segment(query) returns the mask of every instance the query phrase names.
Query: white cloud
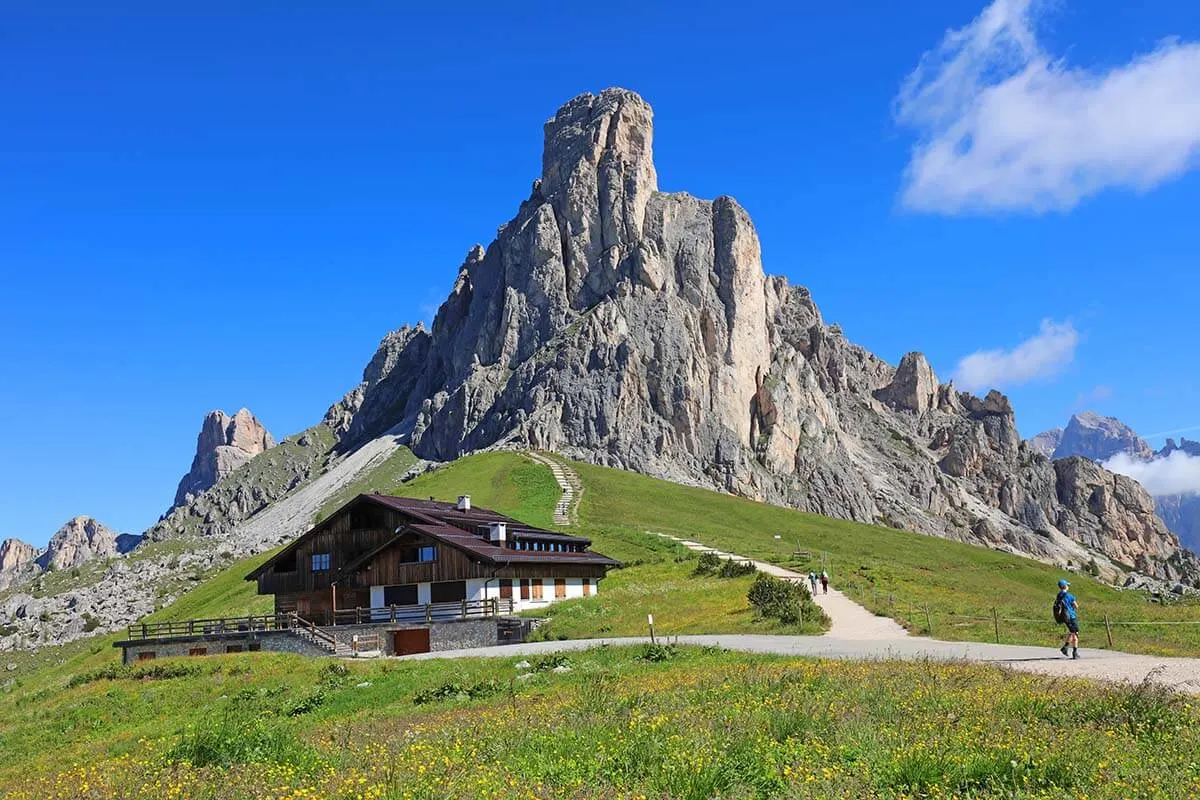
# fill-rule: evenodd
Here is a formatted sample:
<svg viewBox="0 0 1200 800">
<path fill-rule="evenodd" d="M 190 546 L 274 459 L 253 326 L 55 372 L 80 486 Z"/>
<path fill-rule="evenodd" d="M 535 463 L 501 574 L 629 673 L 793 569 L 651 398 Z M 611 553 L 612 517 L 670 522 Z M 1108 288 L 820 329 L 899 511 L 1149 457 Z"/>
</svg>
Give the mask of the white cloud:
<svg viewBox="0 0 1200 800">
<path fill-rule="evenodd" d="M 1111 186 L 1146 191 L 1197 166 L 1200 156 L 1200 44 L 1164 39 L 1153 51 L 1107 71 L 1077 68 L 1044 52 L 1036 37 L 1036 24 L 1044 3 L 1039 0 L 995 0 L 969 26 L 948 32 L 937 49 L 926 52 L 895 98 L 896 122 L 914 130 L 919 138 L 906 171 L 902 202 L 914 210 L 940 212 L 1070 209 L 1084 198 Z"/>
<path fill-rule="evenodd" d="M 1108 470 L 1126 475 L 1138 481 L 1151 495 L 1158 496 L 1190 492 L 1200 492 L 1200 457 L 1194 457 L 1182 451 L 1176 450 L 1165 457 L 1161 457 L 1146 461 L 1141 461 L 1123 453 L 1115 456 L 1103 464 Z"/>
<path fill-rule="evenodd" d="M 1021 384 L 1036 379 L 1056 375 L 1072 363 L 1078 340 L 1078 333 L 1070 322 L 1058 323 L 1046 318 L 1041 324 L 1038 334 L 1022 342 L 1012 350 L 997 349 L 972 353 L 959 361 L 954 376 L 956 384 L 970 391 Z"/>
</svg>

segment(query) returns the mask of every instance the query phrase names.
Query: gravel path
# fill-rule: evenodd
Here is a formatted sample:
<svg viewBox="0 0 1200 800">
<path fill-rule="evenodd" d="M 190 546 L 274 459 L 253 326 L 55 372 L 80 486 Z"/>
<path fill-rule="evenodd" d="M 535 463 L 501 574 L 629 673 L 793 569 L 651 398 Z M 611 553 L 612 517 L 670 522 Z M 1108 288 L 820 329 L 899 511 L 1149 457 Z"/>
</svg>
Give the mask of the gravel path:
<svg viewBox="0 0 1200 800">
<path fill-rule="evenodd" d="M 736 651 L 834 659 L 871 660 L 929 660 L 951 662 L 960 661 L 998 665 L 1021 671 L 1137 684 L 1146 679 L 1192 694 L 1200 694 L 1200 659 L 1147 656 L 1110 651 L 1083 650 L 1080 660 L 1065 659 L 1053 648 L 1029 646 L 937 641 L 922 637 L 908 637 L 890 640 L 840 639 L 828 636 L 784 636 L 745 634 L 671 636 L 669 641 L 698 646 L 714 646 Z M 405 659 L 421 659 L 518 656 L 580 650 L 602 645 L 636 645 L 650 642 L 645 636 L 541 642 L 429 653 L 401 657 Z"/>
<path fill-rule="evenodd" d="M 827 593 L 821 593 L 818 584 L 818 591 L 812 599 L 821 606 L 831 621 L 831 625 L 825 636 L 846 640 L 886 640 L 908 638 L 907 630 L 890 618 L 877 616 L 831 587 Z M 692 550 L 699 552 L 712 552 L 722 558 L 751 563 L 760 571 L 783 579 L 808 584 L 807 576 L 776 565 L 725 552 L 699 543 L 663 534 L 655 534 L 673 540 Z"/>
</svg>

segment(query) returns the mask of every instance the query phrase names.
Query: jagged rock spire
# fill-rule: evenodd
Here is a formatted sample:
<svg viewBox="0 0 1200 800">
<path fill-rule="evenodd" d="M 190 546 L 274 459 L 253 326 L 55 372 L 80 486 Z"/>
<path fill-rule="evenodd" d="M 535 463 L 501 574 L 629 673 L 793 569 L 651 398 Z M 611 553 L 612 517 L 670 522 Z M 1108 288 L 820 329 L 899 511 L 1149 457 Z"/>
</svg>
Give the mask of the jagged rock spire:
<svg viewBox="0 0 1200 800">
<path fill-rule="evenodd" d="M 180 481 L 174 501 L 175 506 L 182 505 L 188 501 L 188 495 L 195 496 L 206 490 L 255 456 L 276 445 L 273 437 L 249 410 L 243 408 L 231 417 L 220 410 L 215 410 L 206 415 L 197 439 L 197 448 L 190 470 Z"/>
</svg>

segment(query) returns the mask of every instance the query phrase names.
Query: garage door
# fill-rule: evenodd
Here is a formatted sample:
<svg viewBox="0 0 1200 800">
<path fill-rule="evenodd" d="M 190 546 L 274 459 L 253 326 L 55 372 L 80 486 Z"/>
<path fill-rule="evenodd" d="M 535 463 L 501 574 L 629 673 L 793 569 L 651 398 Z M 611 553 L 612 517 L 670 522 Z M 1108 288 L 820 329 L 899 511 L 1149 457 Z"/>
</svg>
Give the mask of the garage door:
<svg viewBox="0 0 1200 800">
<path fill-rule="evenodd" d="M 401 655 L 430 652 L 430 632 L 428 628 L 413 628 L 393 631 L 394 654 Z"/>
</svg>

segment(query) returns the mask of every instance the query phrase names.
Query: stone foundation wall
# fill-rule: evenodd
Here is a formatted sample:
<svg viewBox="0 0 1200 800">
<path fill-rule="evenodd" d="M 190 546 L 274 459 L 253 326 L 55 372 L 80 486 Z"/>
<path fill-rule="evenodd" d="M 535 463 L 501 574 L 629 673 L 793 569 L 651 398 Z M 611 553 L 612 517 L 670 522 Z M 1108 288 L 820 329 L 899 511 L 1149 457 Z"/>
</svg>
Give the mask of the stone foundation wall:
<svg viewBox="0 0 1200 800">
<path fill-rule="evenodd" d="M 193 637 L 158 640 L 134 640 L 118 642 L 113 646 L 123 647 L 123 664 L 136 663 L 144 653 L 151 653 L 153 658 L 199 655 L 196 650 L 204 650 L 203 655 L 258 651 L 287 652 L 308 656 L 331 656 L 328 651 L 296 636 L 287 631 L 249 631 L 229 633 L 202 635 Z"/>
<path fill-rule="evenodd" d="M 113 645 L 123 648 L 123 664 L 136 663 L 144 653 L 152 653 L 154 658 L 196 655 L 213 655 L 234 652 L 258 651 L 287 652 L 313 657 L 330 657 L 332 653 L 287 631 L 245 631 L 158 640 L 126 640 Z M 394 655 L 393 631 L 414 628 L 429 628 L 431 652 L 494 646 L 498 644 L 497 618 L 440 622 L 429 624 L 379 623 L 337 626 L 322 628 L 341 643 L 352 645 L 354 636 L 379 635 L 383 654 Z"/>
</svg>

